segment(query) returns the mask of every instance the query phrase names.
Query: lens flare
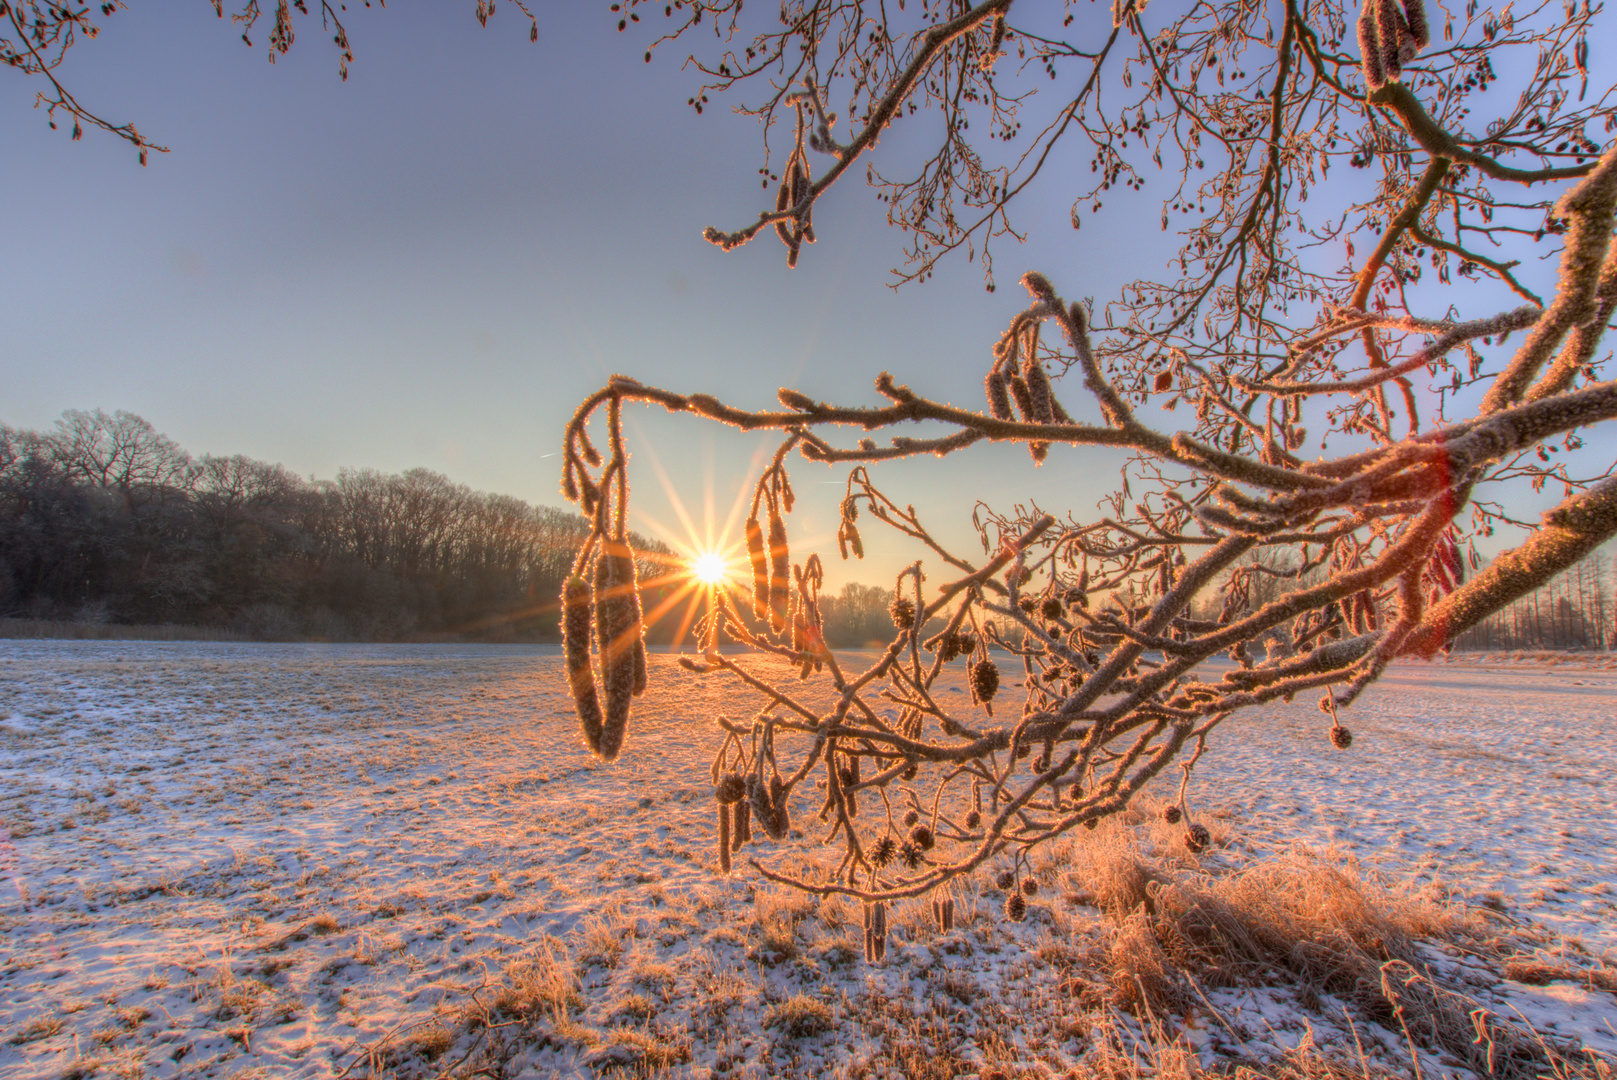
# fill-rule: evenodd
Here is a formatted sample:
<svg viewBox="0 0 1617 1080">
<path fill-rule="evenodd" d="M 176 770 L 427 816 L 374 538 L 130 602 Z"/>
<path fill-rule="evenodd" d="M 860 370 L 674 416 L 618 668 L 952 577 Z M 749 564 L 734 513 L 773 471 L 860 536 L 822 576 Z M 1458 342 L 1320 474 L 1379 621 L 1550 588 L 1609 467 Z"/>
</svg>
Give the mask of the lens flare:
<svg viewBox="0 0 1617 1080">
<path fill-rule="evenodd" d="M 726 578 L 728 571 L 726 562 L 722 555 L 716 552 L 706 552 L 692 560 L 691 573 L 696 579 L 711 585 L 720 583 Z"/>
</svg>

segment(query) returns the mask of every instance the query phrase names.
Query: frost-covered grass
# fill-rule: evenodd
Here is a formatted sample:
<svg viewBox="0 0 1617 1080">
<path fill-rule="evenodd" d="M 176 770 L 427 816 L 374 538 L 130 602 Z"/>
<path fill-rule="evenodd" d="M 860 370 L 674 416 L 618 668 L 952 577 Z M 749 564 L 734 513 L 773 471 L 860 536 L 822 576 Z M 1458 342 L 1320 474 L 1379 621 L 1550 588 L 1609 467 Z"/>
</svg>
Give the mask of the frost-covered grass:
<svg viewBox="0 0 1617 1080">
<path fill-rule="evenodd" d="M 604 767 L 580 751 L 554 652 L 518 647 L 264 645 L 7 641 L 0 653 L 0 1076 L 588 1076 L 607 1071 L 725 1076 L 1194 1075 L 1196 1069 L 1304 1077 L 1478 1073 L 1492 1060 L 1502 1075 L 1598 1075 L 1583 1047 L 1617 1052 L 1617 978 L 1603 962 L 1617 945 L 1617 858 L 1610 846 L 1617 676 L 1599 666 L 1481 659 L 1398 669 L 1349 716 L 1354 749 L 1333 751 L 1311 702 L 1239 718 L 1223 731 L 1192 790 L 1192 811 L 1212 829 L 1214 847 L 1194 857 L 1150 806 L 1036 857 L 1028 918 L 1007 922 L 996 867 L 956 891 L 956 927 L 939 932 L 925 897 L 895 907 L 887 963 L 865 965 L 859 907 L 769 888 L 741 860 L 728 878 L 714 873 L 708 718 L 745 709 L 725 684 L 654 657 L 657 692 L 636 711 L 624 761 Z"/>
</svg>

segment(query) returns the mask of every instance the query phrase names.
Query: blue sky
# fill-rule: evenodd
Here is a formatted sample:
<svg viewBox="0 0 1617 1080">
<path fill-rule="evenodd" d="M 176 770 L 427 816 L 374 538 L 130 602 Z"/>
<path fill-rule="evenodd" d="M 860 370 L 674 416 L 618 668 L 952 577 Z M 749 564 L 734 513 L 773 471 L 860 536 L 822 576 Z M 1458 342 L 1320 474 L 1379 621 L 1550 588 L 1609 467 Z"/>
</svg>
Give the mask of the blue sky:
<svg viewBox="0 0 1617 1080">
<path fill-rule="evenodd" d="M 611 372 L 760 408 L 785 384 L 837 401 L 875 401 L 871 380 L 883 368 L 927 394 L 978 409 L 991 344 L 1025 298 L 1012 284 L 1024 269 L 1043 269 L 1066 295 L 1108 297 L 1122 279 L 1159 272 L 1164 258 L 1149 187 L 1140 197 L 1150 230 L 1117 216 L 998 248 L 999 291 L 985 293 L 979 268 L 956 258 L 922 287 L 886 288 L 903 242 L 868 189 L 845 183 L 815 210 L 820 240 L 791 271 L 772 237 L 727 255 L 699 238 L 703 226 L 739 227 L 763 207 L 759 129 L 718 101 L 700 117 L 684 104 L 696 83 L 679 44 L 642 63 L 648 32 L 619 34 L 605 3 L 546 5 L 537 46 L 510 4 L 480 29 L 470 3 L 406 2 L 347 14 L 356 58 L 346 85 L 338 80 L 335 51 L 306 18 L 290 55 L 266 62 L 267 23 L 250 50 L 205 1 L 135 4 L 71 54 L 62 77 L 87 106 L 172 148 L 142 169 L 125 143 L 94 131 L 75 144 L 30 107 L 35 85 L 9 73 L 0 79 L 0 186 L 10 209 L 0 251 L 0 305 L 8 331 L 0 353 L 0 422 L 46 429 L 65 408 L 131 409 L 195 453 L 243 453 L 325 479 L 344 466 L 398 471 L 421 465 L 478 488 L 560 505 L 556 450 L 571 409 Z M 1116 453 L 1058 448 L 1039 471 L 1021 450 L 994 447 L 943 462 L 927 459 L 881 470 L 895 500 L 916 505 L 954 542 L 969 542 L 973 496 L 1090 512 L 1123 463 Z M 644 409 L 630 417 L 638 526 L 685 532 L 657 476 L 666 473 L 698 526 L 707 503 L 721 520 L 772 443 Z M 830 555 L 842 472 L 802 462 L 793 469 L 802 504 L 793 531 Z M 907 556 L 867 534 L 871 563 L 832 571 L 830 583 L 886 580 Z M 1025 198 L 1023 221 L 1065 221 L 1068 198 L 1054 179 Z M 926 132 L 915 120 L 884 137 L 877 163 L 894 167 Z M 1104 4 L 1077 13 L 1109 25 Z"/>
<path fill-rule="evenodd" d="M 619 35 L 605 4 L 549 8 L 537 46 L 509 5 L 480 29 L 468 4 L 406 3 L 348 13 L 356 58 L 346 85 L 338 80 L 335 52 L 306 19 L 292 52 L 268 64 L 262 23 L 251 51 L 201 2 L 137 5 L 106 20 L 100 38 L 77 46 L 61 73 L 86 105 L 172 148 L 141 169 L 127 144 L 93 131 L 75 144 L 30 107 L 34 85 L 19 77 L 0 78 L 0 186 L 10 202 L 0 281 L 9 339 L 0 356 L 0 422 L 46 429 L 65 408 L 129 408 L 196 453 L 243 453 L 324 478 L 345 465 L 395 471 L 423 465 L 476 487 L 557 505 L 559 431 L 573 407 L 611 371 L 756 407 L 772 404 L 779 385 L 841 400 L 875 400 L 870 381 L 884 367 L 930 394 L 977 408 L 991 345 L 1024 299 L 1015 287 L 985 293 L 978 268 L 957 260 L 922 287 L 886 288 L 902 239 L 866 188 L 844 184 L 816 214 L 820 240 L 790 272 L 773 237 L 727 255 L 700 239 L 703 226 L 739 227 L 762 207 L 758 126 L 719 105 L 698 117 L 684 104 L 695 83 L 677 46 L 642 62 L 645 36 Z M 1024 452 L 1003 448 L 945 465 L 930 460 L 886 469 L 896 499 L 923 507 L 955 539 L 969 537 L 970 492 L 1090 507 L 1120 463 L 1075 450 L 1034 472 Z M 697 520 L 708 490 L 721 519 L 766 444 L 656 411 L 634 416 L 631 449 L 654 450 Z M 801 535 L 831 537 L 840 471 L 800 464 Z M 635 463 L 644 526 L 677 520 L 641 456 Z M 1005 247 L 999 276 L 1005 286 L 1044 253 Z M 899 560 L 874 555 L 852 580 L 881 581 Z M 1063 287 L 1075 295 L 1097 289 L 1080 273 Z M 886 139 L 888 160 L 905 149 L 900 131 Z"/>
</svg>

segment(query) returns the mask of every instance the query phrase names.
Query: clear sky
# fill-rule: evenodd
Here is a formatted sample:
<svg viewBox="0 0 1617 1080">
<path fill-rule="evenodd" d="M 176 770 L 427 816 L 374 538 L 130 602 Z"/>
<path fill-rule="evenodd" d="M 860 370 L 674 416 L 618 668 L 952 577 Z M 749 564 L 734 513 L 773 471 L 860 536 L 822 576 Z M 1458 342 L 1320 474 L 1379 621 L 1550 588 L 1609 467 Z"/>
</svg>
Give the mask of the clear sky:
<svg viewBox="0 0 1617 1080">
<path fill-rule="evenodd" d="M 0 248 L 0 422 L 44 430 L 65 408 L 131 409 L 194 453 L 246 454 L 324 479 L 345 466 L 397 471 L 423 465 L 474 487 L 557 505 L 560 430 L 576 404 L 612 372 L 753 407 L 772 406 L 779 385 L 844 402 L 877 400 L 870 381 L 883 368 L 927 394 L 979 409 L 991 345 L 1026 297 L 1011 285 L 1024 269 L 1044 269 L 1066 295 L 1108 297 L 1120 280 L 1162 271 L 1153 201 L 1140 202 L 1151 224 L 1058 229 L 998 250 L 999 291 L 986 293 L 978 267 L 957 258 L 923 286 L 886 288 L 903 242 L 868 189 L 844 183 L 815 209 L 820 240 L 791 271 L 772 237 L 726 255 L 700 238 L 703 226 L 740 227 L 772 197 L 758 187 L 759 128 L 718 101 L 701 117 L 684 104 L 696 83 L 678 43 L 644 64 L 645 30 L 620 35 L 606 4 L 543 4 L 539 44 L 510 4 L 480 29 L 470 4 L 424 0 L 347 13 L 355 57 L 347 84 L 339 83 L 335 51 L 308 18 L 290 55 L 266 63 L 267 20 L 249 50 L 205 0 L 136 3 L 75 49 L 61 73 L 85 105 L 172 148 L 142 169 L 126 143 L 94 131 L 75 144 L 32 109 L 33 82 L 0 75 L 0 186 L 9 212 Z M 1038 471 L 1022 450 L 993 448 L 940 462 L 930 459 L 883 469 L 896 501 L 915 504 L 952 539 L 968 538 L 973 495 L 1088 512 L 1118 474 L 1121 455 L 1059 447 Z M 698 521 L 708 499 L 721 519 L 770 445 L 693 420 L 641 409 L 630 423 L 639 528 L 683 531 L 656 478 L 660 468 Z M 830 556 L 842 473 L 802 462 L 792 472 L 803 504 L 792 530 Z M 1055 183 L 1034 191 L 1021 212 L 1027 222 L 1066 220 L 1066 197 Z M 876 549 L 870 566 L 831 572 L 831 584 L 889 579 L 900 555 Z M 902 159 L 920 126 L 884 138 L 881 163 Z M 1104 4 L 1078 14 L 1109 24 Z"/>
</svg>

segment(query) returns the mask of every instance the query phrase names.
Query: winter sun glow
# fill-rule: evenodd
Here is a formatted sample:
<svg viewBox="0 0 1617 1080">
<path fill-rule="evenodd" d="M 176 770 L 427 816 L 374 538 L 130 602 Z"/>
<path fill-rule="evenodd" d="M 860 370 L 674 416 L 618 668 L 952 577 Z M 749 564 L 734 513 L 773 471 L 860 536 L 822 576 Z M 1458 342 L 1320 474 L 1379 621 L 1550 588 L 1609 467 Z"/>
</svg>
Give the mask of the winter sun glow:
<svg viewBox="0 0 1617 1080">
<path fill-rule="evenodd" d="M 693 576 L 702 582 L 712 585 L 724 580 L 727 574 L 727 566 L 724 557 L 716 552 L 706 552 L 692 560 L 691 571 Z"/>
</svg>

